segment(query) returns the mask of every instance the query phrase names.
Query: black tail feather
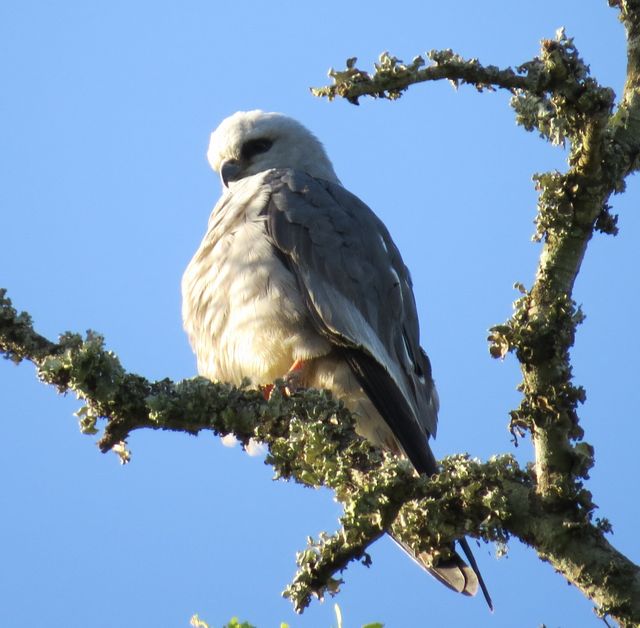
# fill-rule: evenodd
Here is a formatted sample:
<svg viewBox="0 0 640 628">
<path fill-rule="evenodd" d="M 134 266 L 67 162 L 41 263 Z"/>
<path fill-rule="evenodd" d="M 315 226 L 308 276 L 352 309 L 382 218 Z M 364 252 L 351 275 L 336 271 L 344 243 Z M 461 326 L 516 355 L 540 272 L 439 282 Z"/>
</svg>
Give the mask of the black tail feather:
<svg viewBox="0 0 640 628">
<path fill-rule="evenodd" d="M 343 348 L 343 355 L 364 390 L 380 414 L 388 424 L 409 459 L 420 474 L 431 476 L 439 472 L 436 460 L 430 448 L 423 428 L 416 420 L 408 403 L 385 369 L 371 357 L 362 351 L 348 348 Z M 408 547 L 400 543 L 404 550 L 432 575 L 450 589 L 468 595 L 474 595 L 479 584 L 490 610 L 493 611 L 493 604 L 475 559 L 466 539 L 462 538 L 458 542 L 469 562 L 469 566 L 455 552 L 452 558 L 432 567 L 427 566 L 428 562 L 417 555 Z"/>
<path fill-rule="evenodd" d="M 487 587 L 483 579 L 476 561 L 467 540 L 464 537 L 457 540 L 477 578 L 484 597 L 490 610 L 494 611 L 492 600 Z"/>
</svg>

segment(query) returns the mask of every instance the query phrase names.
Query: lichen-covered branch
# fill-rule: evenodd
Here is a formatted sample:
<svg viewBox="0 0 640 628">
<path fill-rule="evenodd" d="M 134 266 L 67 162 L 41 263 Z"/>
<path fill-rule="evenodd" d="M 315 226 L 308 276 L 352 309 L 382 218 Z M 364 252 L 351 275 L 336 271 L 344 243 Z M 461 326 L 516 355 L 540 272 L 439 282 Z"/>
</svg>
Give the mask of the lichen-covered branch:
<svg viewBox="0 0 640 628">
<path fill-rule="evenodd" d="M 537 490 L 548 500 L 570 501 L 581 488 L 581 479 L 588 477 L 588 469 L 592 464 L 591 447 L 577 443 L 584 436 L 578 422 L 577 407 L 584 399 L 584 390 L 573 385 L 569 353 L 581 315 L 571 299 L 573 287 L 589 242 L 596 227 L 607 223 L 614 232 L 615 220 L 609 216 L 607 202 L 619 183 L 602 166 L 609 142 L 608 125 L 613 106 L 613 93 L 597 84 L 588 74 L 588 68 L 580 59 L 571 40 L 561 36 L 558 42 L 544 42 L 543 49 L 553 55 L 556 64 L 564 67 L 571 83 L 582 86 L 582 90 L 553 92 L 548 101 L 550 108 L 541 115 L 534 113 L 539 97 L 525 92 L 517 95 L 512 103 L 518 115 L 518 120 L 528 128 L 536 128 L 553 142 L 570 142 L 569 168 L 567 172 L 535 175 L 540 191 L 536 238 L 544 241 L 533 287 L 516 303 L 515 314 L 505 327 L 493 330 L 493 340 L 501 336 L 509 349 L 516 352 L 523 374 L 521 407 L 512 414 L 514 425 L 531 431 L 536 451 Z M 584 101 L 590 102 L 587 114 L 584 108 Z"/>
<path fill-rule="evenodd" d="M 609 5 L 617 7 L 620 11 L 620 18 L 625 27 L 627 39 L 627 72 L 623 95 L 618 110 L 610 122 L 609 131 L 611 138 L 608 157 L 606 165 L 614 177 L 621 179 L 627 174 L 640 169 L 640 0 L 610 0 Z M 624 191 L 624 182 L 616 191 Z"/>
<path fill-rule="evenodd" d="M 539 56 L 513 70 L 481 65 L 477 60 L 465 60 L 450 51 L 428 53 L 432 63 L 428 68 L 420 57 L 407 66 L 385 52 L 371 75 L 355 68 L 355 58 L 348 61 L 345 72 L 329 72 L 335 84 L 313 91 L 317 96 L 344 97 L 355 104 L 362 95 L 395 99 L 411 84 L 445 78 L 458 83 L 469 83 L 478 89 L 503 88 L 511 91 L 517 123 L 556 145 L 569 145 L 568 171 L 537 174 L 533 177 L 540 192 L 534 239 L 543 243 L 534 283 L 528 291 L 522 284 L 516 284 L 523 295 L 516 301 L 514 315 L 504 324 L 491 328 L 490 353 L 499 358 L 512 351 L 520 362 L 523 379 L 520 388 L 523 394 L 521 405 L 511 413 L 511 431 L 527 431 L 532 435 L 536 456 L 532 488 L 538 503 L 531 520 L 532 529 L 548 519 L 538 513 L 554 511 L 567 526 L 577 511 L 592 512 L 593 506 L 584 482 L 594 461 L 593 448 L 584 441 L 576 408 L 585 400 L 585 391 L 573 383 L 570 350 L 583 315 L 572 299 L 574 284 L 594 231 L 617 234 L 617 217 L 610 214 L 609 197 L 625 189 L 625 177 L 640 168 L 640 0 L 610 0 L 610 5 L 618 8 L 627 32 L 627 79 L 622 99 L 614 113 L 615 96 L 612 89 L 597 84 L 572 41 L 561 28 L 554 40 L 543 40 Z M 533 542 L 539 554 L 595 600 L 604 581 L 584 581 L 584 565 L 591 559 L 570 541 L 562 552 L 549 552 L 545 543 Z M 618 582 L 621 593 L 634 583 L 637 576 L 627 573 Z M 584 543 L 593 530 L 581 527 L 575 534 Z M 610 551 L 603 539 L 597 546 L 604 555 Z M 611 550 L 612 565 L 619 558 Z M 600 607 L 610 608 L 603 600 Z"/>
<path fill-rule="evenodd" d="M 310 89 L 314 95 L 332 100 L 337 97 L 345 98 L 353 104 L 358 104 L 359 97 L 366 96 L 396 100 L 411 85 L 422 82 L 447 79 L 457 84 L 466 83 L 473 85 L 480 91 L 499 87 L 510 90 L 521 89 L 535 85 L 541 94 L 552 77 L 542 75 L 533 67 L 528 71 L 517 72 L 510 68 L 502 70 L 494 66 L 482 66 L 477 59 L 466 60 L 449 50 L 437 51 L 429 51 L 427 57 L 433 64 L 425 68 L 426 62 L 422 56 L 415 57 L 411 64 L 405 64 L 400 60 L 386 52 L 381 54 L 372 74 L 356 68 L 356 57 L 347 60 L 346 69 L 341 71 L 330 70 L 329 75 L 334 81 L 333 85 Z"/>
<path fill-rule="evenodd" d="M 616 8 L 620 11 L 620 19 L 625 27 L 627 38 L 627 83 L 628 87 L 637 89 L 638 83 L 640 79 L 640 48 L 638 47 L 640 36 L 640 0 L 609 0 L 609 5 Z"/>
<path fill-rule="evenodd" d="M 289 397 L 276 391 L 267 402 L 260 392 L 196 378 L 175 384 L 169 380 L 150 382 L 141 376 L 125 372 L 116 356 L 104 348 L 102 338 L 91 332 L 84 340 L 75 334 L 64 334 L 56 344 L 35 333 L 28 315 L 16 313 L 4 291 L 0 291 L 0 352 L 15 361 L 30 360 L 37 366 L 39 378 L 63 391 L 74 391 L 85 404 L 79 413 L 82 431 L 96 433 L 99 419 L 107 420 L 99 444 L 102 452 L 114 448 L 124 462 L 129 461 L 125 441 L 134 430 L 142 428 L 174 430 L 194 434 L 206 429 L 222 435 L 232 433 L 245 444 L 253 437 L 268 446 L 267 462 L 274 467 L 276 477 L 333 489 L 344 510 L 339 529 L 333 536 L 324 534 L 298 555 L 298 572 L 285 594 L 301 612 L 313 598 L 338 592 L 341 573 L 352 560 L 369 562 L 367 548 L 389 529 L 402 543 L 434 557 L 447 552 L 451 541 L 464 535 L 504 544 L 511 535 L 532 546 L 593 599 L 600 609 L 625 622 L 640 621 L 640 569 L 610 546 L 604 537 L 608 525 L 592 521 L 594 507 L 585 491 L 567 512 L 549 508 L 536 492 L 535 477 L 520 468 L 511 456 L 498 456 L 484 464 L 460 455 L 442 460 L 443 472 L 433 478 L 417 477 L 409 463 L 370 445 L 355 434 L 352 415 L 326 392 L 305 389 Z"/>
<path fill-rule="evenodd" d="M 492 65 L 483 65 L 476 59 L 465 59 L 451 50 L 431 51 L 427 54 L 430 66 L 422 56 L 416 56 L 409 65 L 386 52 L 382 53 L 371 74 L 356 67 L 356 58 L 348 59 L 345 70 L 339 71 L 331 69 L 328 74 L 333 81 L 332 85 L 310 89 L 314 95 L 332 100 L 337 97 L 341 97 L 356 105 L 362 96 L 395 100 L 413 84 L 446 79 L 457 85 L 470 84 L 480 91 L 501 88 L 516 94 L 523 92 L 542 97 L 550 93 L 564 93 L 577 103 L 581 94 L 582 89 L 572 68 L 567 66 L 558 49 L 551 40 L 544 40 L 541 56 L 518 66 L 514 69 L 510 67 L 502 69 Z M 579 109 L 587 109 L 592 105 L 586 100 L 579 105 Z"/>
</svg>

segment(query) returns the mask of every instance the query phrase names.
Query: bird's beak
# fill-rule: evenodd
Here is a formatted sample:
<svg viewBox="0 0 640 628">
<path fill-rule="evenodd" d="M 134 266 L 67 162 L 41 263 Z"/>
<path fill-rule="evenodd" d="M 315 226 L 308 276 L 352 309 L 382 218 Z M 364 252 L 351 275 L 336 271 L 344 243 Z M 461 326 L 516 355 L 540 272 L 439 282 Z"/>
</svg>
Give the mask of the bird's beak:
<svg viewBox="0 0 640 628">
<path fill-rule="evenodd" d="M 228 188 L 230 183 L 239 179 L 241 179 L 243 168 L 239 161 L 231 159 L 223 162 L 220 167 L 220 175 L 223 185 Z"/>
</svg>

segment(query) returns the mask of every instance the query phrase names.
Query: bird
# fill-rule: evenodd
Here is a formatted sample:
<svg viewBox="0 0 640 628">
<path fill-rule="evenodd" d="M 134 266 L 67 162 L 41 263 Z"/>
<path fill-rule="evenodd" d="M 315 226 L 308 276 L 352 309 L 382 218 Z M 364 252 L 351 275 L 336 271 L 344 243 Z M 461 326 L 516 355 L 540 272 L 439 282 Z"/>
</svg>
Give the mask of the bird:
<svg viewBox="0 0 640 628">
<path fill-rule="evenodd" d="M 343 187 L 321 142 L 301 123 L 283 114 L 256 110 L 238 112 L 224 119 L 211 135 L 207 156 L 212 169 L 220 174 L 223 193 L 211 213 L 205 236 L 182 277 L 183 323 L 196 357 L 199 374 L 209 379 L 239 385 L 249 378 L 254 385 L 268 388 L 277 378 L 290 378 L 298 386 L 329 390 L 356 416 L 356 432 L 371 443 L 408 459 L 419 474 L 434 475 L 439 469 L 427 439 L 436 436 L 439 402 L 429 359 L 420 345 L 419 323 L 410 273 L 384 224 L 363 201 Z M 475 595 L 479 585 L 490 608 L 492 601 L 466 539 L 457 541 L 469 561 L 468 565 L 454 549 L 451 558 L 434 565 L 405 545 L 403 549 L 434 577 L 449 588 L 466 595 Z"/>
</svg>

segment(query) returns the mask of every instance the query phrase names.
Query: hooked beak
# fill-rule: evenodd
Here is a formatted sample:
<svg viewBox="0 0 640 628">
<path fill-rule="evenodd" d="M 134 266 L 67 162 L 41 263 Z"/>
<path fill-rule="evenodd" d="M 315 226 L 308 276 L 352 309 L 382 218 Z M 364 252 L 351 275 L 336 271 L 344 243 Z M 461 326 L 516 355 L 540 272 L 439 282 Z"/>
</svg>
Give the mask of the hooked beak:
<svg viewBox="0 0 640 628">
<path fill-rule="evenodd" d="M 220 175 L 223 185 L 228 188 L 230 183 L 239 179 L 242 178 L 243 167 L 235 158 L 222 162 L 220 169 Z"/>
</svg>

